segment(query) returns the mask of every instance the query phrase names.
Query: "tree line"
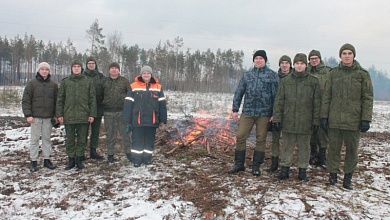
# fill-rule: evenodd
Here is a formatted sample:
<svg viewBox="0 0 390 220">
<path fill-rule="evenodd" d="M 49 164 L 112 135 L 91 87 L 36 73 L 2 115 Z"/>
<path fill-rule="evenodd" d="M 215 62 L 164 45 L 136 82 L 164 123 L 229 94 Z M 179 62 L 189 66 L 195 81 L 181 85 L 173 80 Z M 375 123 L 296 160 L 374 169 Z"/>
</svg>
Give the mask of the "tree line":
<svg viewBox="0 0 390 220">
<path fill-rule="evenodd" d="M 245 71 L 243 65 L 244 51 L 229 49 L 225 50 L 219 49 L 215 52 L 210 50 L 204 51 L 197 50 L 192 52 L 188 49 L 183 51 L 184 39 L 179 36 L 171 40 L 160 41 L 154 49 L 147 49 L 141 48 L 136 44 L 129 46 L 123 43 L 121 33 L 116 31 L 104 37 L 97 18 L 86 31 L 86 37 L 90 43 L 89 48 L 83 53 L 78 53 L 70 38 L 65 42 L 46 42 L 37 39 L 32 35 L 25 34 L 24 37 L 17 36 L 10 38 L 0 36 L 0 85 L 23 85 L 35 76 L 38 64 L 44 61 L 50 63 L 52 79 L 58 82 L 70 74 L 70 64 L 75 58 L 84 61 L 90 54 L 97 59 L 99 70 L 107 76 L 109 63 L 113 61 L 119 62 L 121 66 L 121 73 L 131 81 L 138 75 L 143 64 L 153 67 L 154 73 L 166 90 L 189 92 L 233 92 L 240 78 Z M 376 70 L 373 65 L 369 70 L 375 72 L 369 72 L 374 76 L 373 83 L 379 86 L 380 92 L 375 98 L 390 99 L 388 84 L 384 84 L 388 79 L 383 72 Z M 325 64 L 331 67 L 337 66 L 338 62 L 334 57 L 324 58 Z M 376 84 L 376 79 L 382 81 Z"/>
</svg>

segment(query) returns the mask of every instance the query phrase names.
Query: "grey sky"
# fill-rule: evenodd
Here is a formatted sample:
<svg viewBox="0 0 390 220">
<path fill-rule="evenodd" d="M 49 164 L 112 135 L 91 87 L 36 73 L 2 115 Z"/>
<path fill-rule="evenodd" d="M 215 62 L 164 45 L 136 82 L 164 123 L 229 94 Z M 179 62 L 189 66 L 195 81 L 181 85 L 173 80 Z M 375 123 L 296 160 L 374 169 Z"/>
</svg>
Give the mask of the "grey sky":
<svg viewBox="0 0 390 220">
<path fill-rule="evenodd" d="M 64 42 L 69 38 L 73 41 L 79 52 L 83 52 L 90 46 L 86 36 L 86 31 L 97 17 L 104 35 L 112 34 L 115 30 L 121 33 L 125 44 L 130 45 L 138 44 L 142 48 L 155 48 L 159 41 L 173 40 L 176 36 L 184 37 L 184 45 L 182 50 L 189 48 L 193 51 L 197 49 L 205 51 L 209 48 L 214 51 L 218 48 L 224 49 L 243 50 L 245 54 L 245 65 L 251 65 L 251 57 L 254 50 L 263 49 L 267 51 L 269 62 L 272 68 L 276 70 L 279 57 L 286 54 L 293 58 L 297 52 L 309 53 L 311 49 L 321 50 L 322 57 L 334 56 L 337 60 L 340 46 L 348 42 L 355 46 L 357 53 L 356 59 L 367 69 L 372 63 L 380 70 L 390 71 L 390 63 L 385 53 L 390 50 L 390 2 L 386 0 L 329 0 L 325 1 L 313 0 L 272 0 L 266 1 L 256 0 L 227 0 L 223 1 L 201 0 L 172 0 L 168 1 L 156 0 L 110 0 L 79 1 L 69 0 L 65 1 L 41 0 L 30 1 L 24 0 L 0 0 L 0 36 L 6 36 L 11 39 L 18 34 L 23 37 L 25 33 L 34 35 L 37 39 L 41 39 L 45 41 Z"/>
</svg>

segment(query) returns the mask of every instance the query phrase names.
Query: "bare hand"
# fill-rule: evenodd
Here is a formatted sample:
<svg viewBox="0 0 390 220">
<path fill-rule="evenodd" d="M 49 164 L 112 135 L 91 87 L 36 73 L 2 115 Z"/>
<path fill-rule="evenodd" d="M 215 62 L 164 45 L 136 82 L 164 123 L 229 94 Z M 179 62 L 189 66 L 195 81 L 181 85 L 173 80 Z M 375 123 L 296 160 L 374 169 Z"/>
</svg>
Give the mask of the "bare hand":
<svg viewBox="0 0 390 220">
<path fill-rule="evenodd" d="M 93 123 L 94 119 L 94 117 L 89 117 L 88 120 L 89 123 Z"/>
<path fill-rule="evenodd" d="M 64 119 L 63 121 L 63 117 L 56 118 L 58 119 L 58 122 L 63 123 Z"/>
<path fill-rule="evenodd" d="M 233 115 L 233 121 L 236 122 L 238 121 L 238 112 L 233 112 L 232 117 Z"/>
<path fill-rule="evenodd" d="M 27 117 L 27 122 L 31 124 L 34 123 L 35 119 L 32 117 Z"/>
</svg>

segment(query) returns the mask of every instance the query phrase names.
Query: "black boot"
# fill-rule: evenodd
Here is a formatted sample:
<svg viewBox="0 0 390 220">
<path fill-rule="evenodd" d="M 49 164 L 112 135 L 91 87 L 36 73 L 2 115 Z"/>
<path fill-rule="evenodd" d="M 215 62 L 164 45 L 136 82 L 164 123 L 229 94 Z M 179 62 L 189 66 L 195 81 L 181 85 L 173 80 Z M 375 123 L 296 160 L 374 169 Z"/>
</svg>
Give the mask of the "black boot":
<svg viewBox="0 0 390 220">
<path fill-rule="evenodd" d="M 320 148 L 319 151 L 317 164 L 316 165 L 320 167 L 326 167 L 326 148 Z"/>
<path fill-rule="evenodd" d="M 236 149 L 235 154 L 235 161 L 234 165 L 228 172 L 232 174 L 232 173 L 236 173 L 241 171 L 245 171 L 245 165 L 244 167 L 245 162 L 245 158 L 246 152 L 245 150 L 241 151 L 237 151 Z"/>
<path fill-rule="evenodd" d="M 253 160 L 252 170 L 252 174 L 255 176 L 261 176 L 260 165 L 264 163 L 264 159 L 265 153 L 266 152 L 254 151 Z"/>
<path fill-rule="evenodd" d="M 281 180 L 288 179 L 289 177 L 290 167 L 286 167 L 282 166 L 280 172 L 277 176 L 277 178 Z"/>
<path fill-rule="evenodd" d="M 306 168 L 299 168 L 299 172 L 298 176 L 299 180 L 306 181 L 308 181 L 307 175 Z"/>
<path fill-rule="evenodd" d="M 313 165 L 317 164 L 318 156 L 318 148 L 317 150 L 318 146 L 316 145 L 311 145 L 310 158 L 309 162 L 312 166 Z"/>
<path fill-rule="evenodd" d="M 48 168 L 52 170 L 56 168 L 52 163 L 50 160 L 51 159 L 44 159 L 44 167 Z"/>
<path fill-rule="evenodd" d="M 83 160 L 81 158 L 77 158 L 76 161 L 76 165 L 78 169 L 84 169 L 85 167 L 83 164 Z"/>
<path fill-rule="evenodd" d="M 92 159 L 101 160 L 104 158 L 98 154 L 96 150 L 96 148 L 92 148 L 91 146 L 90 151 L 90 158 Z"/>
<path fill-rule="evenodd" d="M 65 166 L 65 170 L 69 170 L 73 168 L 74 166 L 75 168 L 75 158 L 73 157 L 69 157 L 68 163 L 66 167 Z"/>
<path fill-rule="evenodd" d="M 274 172 L 278 169 L 279 157 L 275 157 L 273 155 L 271 158 L 271 164 L 269 168 L 269 169 L 266 170 L 269 172 Z"/>
<path fill-rule="evenodd" d="M 353 173 L 347 173 L 349 174 L 345 174 L 344 177 L 343 183 L 343 187 L 347 189 L 351 190 L 354 188 L 351 186 L 351 182 Z"/>
<path fill-rule="evenodd" d="M 83 156 L 78 157 L 83 161 L 87 160 L 86 159 L 84 154 Z"/>
<path fill-rule="evenodd" d="M 129 154 L 126 154 L 127 159 L 131 162 L 132 162 L 131 155 L 131 153 L 127 153 Z"/>
<path fill-rule="evenodd" d="M 107 161 L 109 162 L 107 163 L 114 163 L 114 155 L 108 155 Z"/>
<path fill-rule="evenodd" d="M 337 177 L 337 173 L 330 173 L 329 179 L 327 183 L 326 181 L 326 185 L 334 185 L 338 182 Z"/>
<path fill-rule="evenodd" d="M 37 161 L 31 161 L 30 170 L 32 172 L 36 172 L 38 169 L 37 165 Z"/>
</svg>

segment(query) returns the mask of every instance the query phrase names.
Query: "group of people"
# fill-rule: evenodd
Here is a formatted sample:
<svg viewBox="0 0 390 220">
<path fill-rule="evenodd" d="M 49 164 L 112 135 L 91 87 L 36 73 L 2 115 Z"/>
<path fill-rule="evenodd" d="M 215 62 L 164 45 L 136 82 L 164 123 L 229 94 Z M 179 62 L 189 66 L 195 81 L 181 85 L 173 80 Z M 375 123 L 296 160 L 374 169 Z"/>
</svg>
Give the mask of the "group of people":
<svg viewBox="0 0 390 220">
<path fill-rule="evenodd" d="M 142 67 L 140 73 L 131 84 L 128 79 L 120 75 L 120 65 L 116 62 L 110 63 L 108 70 L 108 78 L 99 72 L 95 57 L 87 57 L 86 62 L 86 70 L 83 69 L 83 63 L 78 60 L 74 60 L 71 65 L 71 74 L 63 79 L 59 85 L 51 79 L 50 66 L 47 62 L 43 62 L 38 65 L 38 70 L 34 79 L 28 82 L 24 90 L 22 100 L 22 111 L 31 127 L 30 152 L 31 165 L 30 172 L 38 171 L 39 140 L 42 139 L 43 166 L 50 169 L 56 168 L 50 160 L 51 146 L 50 138 L 53 126 L 63 123 L 65 127 L 66 140 L 65 144 L 68 162 L 64 170 L 69 170 L 75 167 L 79 169 L 85 168 L 83 162 L 86 158 L 84 153 L 89 142 L 90 159 L 101 160 L 105 157 L 98 155 L 99 136 L 103 116 L 106 135 L 107 159 L 108 163 L 114 163 L 115 148 L 117 141 L 117 133 L 120 133 L 127 159 L 133 163 L 134 167 L 139 167 L 143 164 L 152 164 L 151 156 L 153 152 L 156 129 L 167 122 L 167 112 L 165 98 L 162 86 L 158 83 L 158 79 L 152 76 L 153 71 L 151 67 L 147 66 Z"/>
<path fill-rule="evenodd" d="M 342 147 L 345 143 L 346 151 L 344 169 L 343 188 L 352 189 L 352 176 L 357 166 L 358 160 L 358 150 L 360 138 L 360 133 L 369 131 L 373 110 L 373 89 L 370 74 L 355 60 L 356 50 L 352 44 L 344 44 L 339 51 L 340 63 L 336 68 L 328 68 L 321 59 L 321 53 L 317 50 L 312 50 L 308 55 L 301 53 L 296 54 L 292 62 L 290 56 L 284 55 L 279 60 L 279 70 L 277 74 L 267 66 L 267 56 L 265 50 L 259 50 L 254 53 L 253 58 L 254 67 L 248 71 L 244 73 L 234 94 L 232 111 L 233 121 L 239 121 L 236 137 L 237 141 L 234 159 L 234 164 L 228 173 L 236 173 L 245 170 L 246 150 L 246 140 L 254 125 L 256 125 L 256 141 L 252 162 L 252 175 L 257 176 L 261 175 L 260 165 L 264 163 L 266 145 L 267 125 L 272 124 L 271 164 L 267 171 L 276 172 L 280 164 L 282 166 L 276 176 L 280 180 L 288 179 L 293 162 L 294 149 L 297 145 L 297 163 L 299 180 L 308 181 L 307 170 L 309 164 L 328 168 L 329 176 L 328 185 L 335 185 L 338 181 L 338 174 Z M 238 113 L 244 97 L 244 101 L 240 117 L 238 119 Z M 279 142 L 282 136 L 282 150 Z"/>
</svg>

